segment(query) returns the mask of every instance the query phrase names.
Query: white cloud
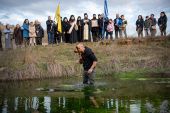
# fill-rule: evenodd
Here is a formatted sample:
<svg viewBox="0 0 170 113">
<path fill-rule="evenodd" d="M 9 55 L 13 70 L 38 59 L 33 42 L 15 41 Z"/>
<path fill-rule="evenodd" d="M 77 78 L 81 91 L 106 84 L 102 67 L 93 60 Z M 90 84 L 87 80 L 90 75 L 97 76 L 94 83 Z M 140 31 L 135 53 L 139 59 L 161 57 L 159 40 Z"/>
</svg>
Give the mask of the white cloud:
<svg viewBox="0 0 170 113">
<path fill-rule="evenodd" d="M 51 1 L 44 0 L 40 1 L 34 0 L 27 1 L 27 5 L 23 4 L 26 3 L 21 0 L 16 0 L 15 2 L 19 3 L 17 4 L 15 3 L 10 0 L 1 0 L 0 8 L 0 21 L 4 23 L 17 24 L 17 23 L 22 24 L 25 18 L 27 18 L 31 21 L 33 21 L 37 19 L 41 22 L 44 28 L 46 28 L 45 22 L 46 22 L 48 16 L 52 16 L 54 18 L 55 11 L 57 6 L 57 0 Z M 134 0 L 128 1 L 130 0 L 121 0 L 117 1 L 113 0 L 108 0 L 109 15 L 109 19 L 110 18 L 114 19 L 116 14 L 116 13 L 123 14 L 124 14 L 128 22 L 127 30 L 129 35 L 135 35 L 137 34 L 135 30 L 135 23 L 138 15 L 141 14 L 145 17 L 147 15 L 151 15 L 149 14 L 154 13 L 156 18 L 159 18 L 159 14 L 161 11 L 165 11 L 167 15 L 168 18 L 170 18 L 170 9 L 168 3 L 170 3 L 170 1 L 168 0 L 149 0 L 151 1 L 146 0 L 138 1 Z M 77 17 L 78 16 L 84 17 L 84 13 L 88 13 L 90 19 L 91 19 L 93 14 L 96 14 L 103 13 L 103 0 L 80 0 L 82 1 L 76 0 L 69 0 L 71 1 L 66 0 L 62 0 L 61 2 L 60 0 L 61 9 L 61 13 L 62 17 L 66 17 L 65 16 L 69 18 L 71 14 L 73 14 Z M 170 23 L 168 20 L 168 33 L 170 33 Z"/>
</svg>

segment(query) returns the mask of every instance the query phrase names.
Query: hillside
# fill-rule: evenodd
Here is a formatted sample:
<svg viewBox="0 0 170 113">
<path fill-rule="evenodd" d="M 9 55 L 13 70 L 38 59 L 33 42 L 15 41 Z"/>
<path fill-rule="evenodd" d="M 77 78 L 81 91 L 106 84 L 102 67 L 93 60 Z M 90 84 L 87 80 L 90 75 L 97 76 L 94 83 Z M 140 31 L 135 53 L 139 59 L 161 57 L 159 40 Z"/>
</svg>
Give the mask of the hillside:
<svg viewBox="0 0 170 113">
<path fill-rule="evenodd" d="M 88 47 L 92 48 L 98 59 L 98 65 L 96 71 L 97 75 L 100 76 L 112 75 L 116 77 L 125 76 L 125 75 L 121 73 L 141 73 L 141 76 L 147 73 L 163 73 L 170 74 L 170 36 L 164 38 L 160 37 L 154 38 L 146 38 L 140 39 L 136 38 L 128 39 L 120 39 L 113 42 L 109 41 L 90 43 L 83 43 Z M 26 48 L 21 48 L 13 50 L 5 51 L 0 52 L 0 80 L 19 80 L 36 79 L 49 78 L 60 77 L 64 77 L 81 76 L 82 66 L 76 62 L 78 60 L 79 56 L 73 52 L 76 44 L 60 44 L 59 46 L 55 45 L 43 46 L 30 47 Z M 130 76 L 132 75 L 127 75 Z"/>
</svg>

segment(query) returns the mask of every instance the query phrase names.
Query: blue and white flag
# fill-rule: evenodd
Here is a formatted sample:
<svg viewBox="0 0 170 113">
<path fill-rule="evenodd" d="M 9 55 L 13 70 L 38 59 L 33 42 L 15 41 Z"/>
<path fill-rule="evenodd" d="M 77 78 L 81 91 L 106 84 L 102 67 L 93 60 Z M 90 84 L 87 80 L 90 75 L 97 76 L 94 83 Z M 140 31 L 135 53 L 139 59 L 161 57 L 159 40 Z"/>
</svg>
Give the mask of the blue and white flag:
<svg viewBox="0 0 170 113">
<path fill-rule="evenodd" d="M 104 0 L 104 19 L 108 19 L 108 5 L 107 0 Z"/>
<path fill-rule="evenodd" d="M 109 20 L 108 19 L 108 5 L 107 0 L 104 0 L 104 11 L 103 24 L 102 37 L 102 39 L 104 39 L 105 33 L 105 23 L 104 25 L 105 21 Z"/>
</svg>

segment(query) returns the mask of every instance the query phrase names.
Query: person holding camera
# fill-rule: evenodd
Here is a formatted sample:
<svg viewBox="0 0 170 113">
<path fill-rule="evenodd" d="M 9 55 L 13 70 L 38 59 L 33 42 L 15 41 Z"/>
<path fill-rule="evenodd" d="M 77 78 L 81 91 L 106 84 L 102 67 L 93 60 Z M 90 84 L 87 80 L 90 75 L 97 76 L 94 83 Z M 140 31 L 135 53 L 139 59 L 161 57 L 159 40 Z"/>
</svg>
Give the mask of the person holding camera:
<svg viewBox="0 0 170 113">
<path fill-rule="evenodd" d="M 95 67 L 96 68 L 97 63 L 97 59 L 95 55 L 91 49 L 85 46 L 81 43 L 80 43 L 76 46 L 76 50 L 74 52 L 79 54 L 80 56 L 79 63 L 82 64 L 83 64 L 83 70 L 84 68 L 83 75 L 83 84 L 87 84 L 94 85 Z"/>
</svg>

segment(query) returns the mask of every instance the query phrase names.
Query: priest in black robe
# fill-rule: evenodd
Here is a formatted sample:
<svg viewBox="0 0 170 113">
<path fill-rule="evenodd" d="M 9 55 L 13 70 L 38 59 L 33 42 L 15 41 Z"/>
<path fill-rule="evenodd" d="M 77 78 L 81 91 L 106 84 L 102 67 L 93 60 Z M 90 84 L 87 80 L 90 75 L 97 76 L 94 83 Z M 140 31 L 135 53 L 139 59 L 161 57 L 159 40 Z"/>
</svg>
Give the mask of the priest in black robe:
<svg viewBox="0 0 170 113">
<path fill-rule="evenodd" d="M 82 20 L 83 26 L 83 40 L 87 42 L 87 41 L 91 41 L 91 22 L 89 18 L 88 20 L 88 16 L 86 12 L 84 15 L 84 19 Z"/>
<path fill-rule="evenodd" d="M 83 40 L 83 34 L 82 21 L 80 16 L 78 16 L 77 21 L 78 31 L 77 32 L 78 42 L 82 42 Z"/>
<path fill-rule="evenodd" d="M 70 34 L 69 36 L 68 32 L 70 28 L 70 24 L 67 18 L 68 17 L 64 17 L 62 26 L 63 36 L 64 40 L 65 38 L 65 43 L 69 43 L 69 42 Z"/>
<path fill-rule="evenodd" d="M 68 32 L 69 36 L 70 34 L 69 43 L 76 43 L 78 41 L 77 37 L 77 33 L 78 27 L 76 23 L 75 16 L 73 15 L 71 15 L 69 20 L 70 28 Z"/>
</svg>

